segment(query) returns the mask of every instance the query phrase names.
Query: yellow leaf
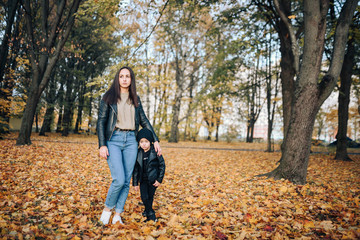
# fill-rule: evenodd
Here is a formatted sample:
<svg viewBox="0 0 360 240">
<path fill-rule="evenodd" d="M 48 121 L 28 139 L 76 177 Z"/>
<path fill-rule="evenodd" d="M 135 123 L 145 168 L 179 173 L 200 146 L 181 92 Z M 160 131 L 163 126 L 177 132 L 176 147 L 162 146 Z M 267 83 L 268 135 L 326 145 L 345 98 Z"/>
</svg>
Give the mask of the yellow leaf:
<svg viewBox="0 0 360 240">
<path fill-rule="evenodd" d="M 289 189 L 285 186 L 281 186 L 279 190 L 281 191 L 279 192 L 286 193 L 288 190 Z"/>
<path fill-rule="evenodd" d="M 85 215 L 80 218 L 80 223 L 85 223 L 87 220 L 87 215 L 86 217 Z"/>
<path fill-rule="evenodd" d="M 314 222 L 307 220 L 305 220 L 304 227 L 307 228 L 315 228 Z"/>
<path fill-rule="evenodd" d="M 146 226 L 142 228 L 142 231 L 145 235 L 149 235 L 151 232 L 151 228 L 147 226 Z"/>
<path fill-rule="evenodd" d="M 212 235 L 213 232 L 211 226 L 209 225 L 205 225 L 207 226 L 203 226 L 201 229 L 202 234 L 207 235 Z"/>
<path fill-rule="evenodd" d="M 27 198 L 28 197 L 32 199 L 36 197 L 36 195 L 31 192 L 28 192 L 27 194 Z"/>
</svg>

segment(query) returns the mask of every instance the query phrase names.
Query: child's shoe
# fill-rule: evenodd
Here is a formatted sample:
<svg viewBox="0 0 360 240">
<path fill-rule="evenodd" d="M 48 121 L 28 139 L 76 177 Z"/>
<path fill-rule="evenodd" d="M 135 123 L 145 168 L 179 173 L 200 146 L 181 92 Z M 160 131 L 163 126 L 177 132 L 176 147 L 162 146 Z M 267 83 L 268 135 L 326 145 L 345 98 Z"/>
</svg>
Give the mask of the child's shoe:
<svg viewBox="0 0 360 240">
<path fill-rule="evenodd" d="M 114 216 L 112 220 L 112 224 L 116 224 L 118 222 L 121 224 L 123 224 L 122 220 L 120 216 L 121 215 L 114 215 Z"/>
<path fill-rule="evenodd" d="M 104 225 L 108 224 L 111 216 L 111 212 L 110 212 L 103 210 L 102 214 L 101 215 L 100 220 Z"/>
<path fill-rule="evenodd" d="M 155 214 L 150 214 L 152 215 L 148 215 L 146 220 L 145 221 L 145 222 L 152 221 L 157 222 L 157 219 Z"/>
</svg>

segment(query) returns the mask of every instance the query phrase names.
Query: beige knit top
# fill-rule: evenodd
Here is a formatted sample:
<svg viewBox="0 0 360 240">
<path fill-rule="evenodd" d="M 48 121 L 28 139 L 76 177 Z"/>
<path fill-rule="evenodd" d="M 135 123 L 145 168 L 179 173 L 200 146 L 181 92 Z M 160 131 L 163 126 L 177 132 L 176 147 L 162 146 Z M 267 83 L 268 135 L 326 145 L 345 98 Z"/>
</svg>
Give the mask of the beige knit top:
<svg viewBox="0 0 360 240">
<path fill-rule="evenodd" d="M 120 129 L 131 130 L 135 130 L 135 108 L 134 106 L 129 99 L 129 93 L 121 93 L 121 99 L 117 104 L 117 108 L 118 112 L 117 117 L 117 121 L 115 127 Z"/>
</svg>

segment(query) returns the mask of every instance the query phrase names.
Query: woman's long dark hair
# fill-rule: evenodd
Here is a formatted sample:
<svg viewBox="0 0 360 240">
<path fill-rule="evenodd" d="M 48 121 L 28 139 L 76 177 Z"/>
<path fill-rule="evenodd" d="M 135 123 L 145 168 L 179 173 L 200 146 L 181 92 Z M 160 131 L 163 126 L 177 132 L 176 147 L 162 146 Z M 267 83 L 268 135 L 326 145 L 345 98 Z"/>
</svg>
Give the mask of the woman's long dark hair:
<svg viewBox="0 0 360 240">
<path fill-rule="evenodd" d="M 135 79 L 135 75 L 133 71 L 130 67 L 126 66 L 125 66 L 121 68 L 120 68 L 116 74 L 114 78 L 113 82 L 108 91 L 104 94 L 103 99 L 107 104 L 115 104 L 120 100 L 121 100 L 120 88 L 119 79 L 119 74 L 122 69 L 126 69 L 129 70 L 131 79 L 131 83 L 129 87 L 129 99 L 134 106 L 138 108 L 138 101 L 136 89 Z"/>
</svg>

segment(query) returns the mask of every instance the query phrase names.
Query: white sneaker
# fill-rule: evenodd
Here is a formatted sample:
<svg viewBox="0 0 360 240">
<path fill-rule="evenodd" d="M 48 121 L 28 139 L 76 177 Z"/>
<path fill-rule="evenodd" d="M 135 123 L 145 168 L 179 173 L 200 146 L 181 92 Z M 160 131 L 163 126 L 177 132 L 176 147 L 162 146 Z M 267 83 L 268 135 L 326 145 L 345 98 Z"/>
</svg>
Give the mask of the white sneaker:
<svg viewBox="0 0 360 240">
<path fill-rule="evenodd" d="M 111 212 L 110 212 L 103 210 L 102 214 L 101 215 L 100 220 L 104 225 L 108 224 L 111 216 Z"/>
<path fill-rule="evenodd" d="M 114 215 L 114 216 L 112 220 L 112 224 L 116 224 L 118 222 L 121 224 L 123 224 L 122 220 L 120 216 L 121 215 Z"/>
</svg>

